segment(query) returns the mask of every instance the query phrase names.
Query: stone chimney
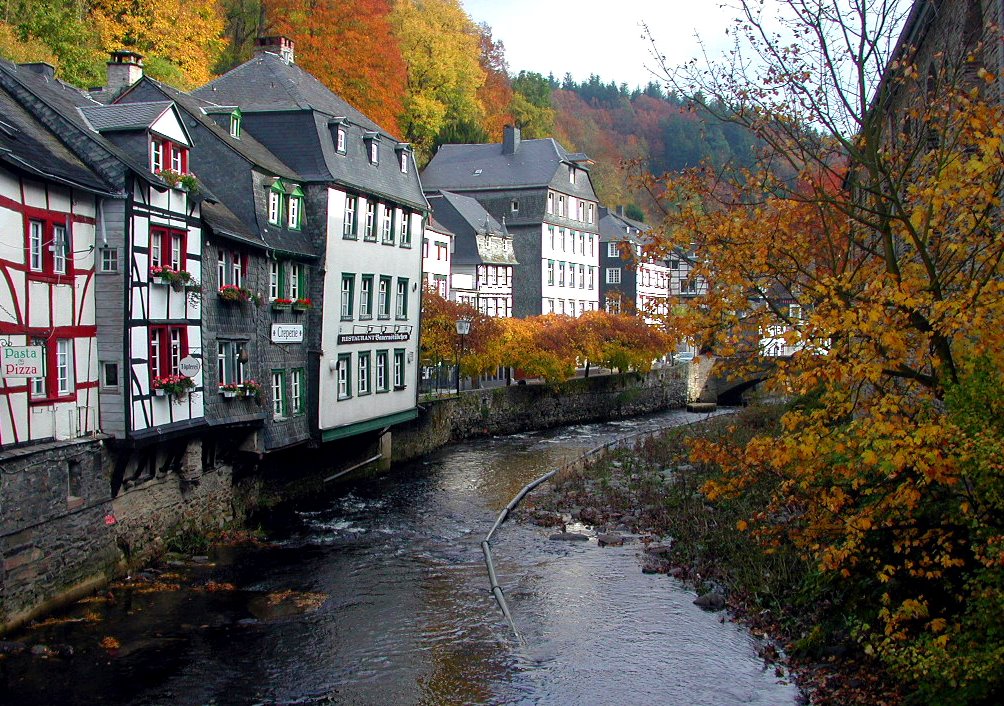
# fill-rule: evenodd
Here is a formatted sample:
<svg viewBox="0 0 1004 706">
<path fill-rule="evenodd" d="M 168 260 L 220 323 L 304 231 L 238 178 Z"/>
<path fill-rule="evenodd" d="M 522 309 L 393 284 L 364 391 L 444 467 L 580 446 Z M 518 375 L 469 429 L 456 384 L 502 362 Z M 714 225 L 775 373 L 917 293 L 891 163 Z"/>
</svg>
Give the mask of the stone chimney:
<svg viewBox="0 0 1004 706">
<path fill-rule="evenodd" d="M 110 53 L 111 60 L 107 62 L 106 85 L 105 90 L 113 94 L 132 85 L 143 76 L 143 70 L 142 55 L 128 50 L 119 50 Z"/>
<path fill-rule="evenodd" d="M 512 125 L 507 125 L 504 127 L 503 146 L 502 153 L 506 155 L 512 155 L 517 152 L 521 141 L 521 132 L 519 128 Z"/>
<path fill-rule="evenodd" d="M 276 54 L 286 63 L 290 65 L 295 64 L 294 49 L 294 41 L 285 36 L 279 35 L 278 36 L 262 37 L 257 38 L 254 54 L 257 56 L 265 52 Z"/>
</svg>

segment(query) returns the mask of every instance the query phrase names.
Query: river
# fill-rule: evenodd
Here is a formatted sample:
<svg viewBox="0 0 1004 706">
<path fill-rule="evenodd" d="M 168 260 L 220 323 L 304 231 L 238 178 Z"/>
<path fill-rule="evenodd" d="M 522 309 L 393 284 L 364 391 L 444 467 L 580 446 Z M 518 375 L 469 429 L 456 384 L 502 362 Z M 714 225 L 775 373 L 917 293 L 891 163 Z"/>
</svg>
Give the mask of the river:
<svg viewBox="0 0 1004 706">
<path fill-rule="evenodd" d="M 70 645 L 74 655 L 42 657 L 25 653 L 0 659 L 0 704 L 39 704 L 334 704 L 387 705 L 430 704 L 681 705 L 795 704 L 798 691 L 756 657 L 754 640 L 740 628 L 692 605 L 694 594 L 670 577 L 641 574 L 637 544 L 616 547 L 549 541 L 549 530 L 510 521 L 493 539 L 497 572 L 525 646 L 516 640 L 492 598 L 479 544 L 500 510 L 523 485 L 556 466 L 619 435 L 699 418 L 684 411 L 651 417 L 482 440 L 447 448 L 422 462 L 399 467 L 385 477 L 352 482 L 277 516 L 267 529 L 271 546 L 217 550 L 206 563 L 169 567 L 170 574 L 150 577 L 165 584 L 177 574 L 180 590 L 154 590 L 154 583 L 113 591 L 114 600 L 77 604 L 56 622 L 7 637 L 27 644 Z M 292 600 L 273 605 L 268 597 L 295 590 Z"/>
</svg>

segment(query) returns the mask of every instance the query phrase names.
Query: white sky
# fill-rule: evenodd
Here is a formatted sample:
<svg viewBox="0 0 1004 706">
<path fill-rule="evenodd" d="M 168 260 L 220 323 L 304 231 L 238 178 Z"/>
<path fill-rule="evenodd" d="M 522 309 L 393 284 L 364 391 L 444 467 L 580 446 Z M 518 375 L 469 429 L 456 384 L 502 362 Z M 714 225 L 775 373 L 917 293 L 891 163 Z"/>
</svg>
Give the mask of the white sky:
<svg viewBox="0 0 1004 706">
<path fill-rule="evenodd" d="M 655 68 L 647 42 L 642 39 L 641 21 L 648 24 L 669 66 L 676 66 L 695 56 L 699 49 L 695 34 L 699 34 L 708 47 L 720 52 L 732 45 L 725 33 L 736 13 L 722 6 L 722 0 L 562 0 L 461 0 L 474 22 L 486 22 L 492 29 L 494 38 L 504 43 L 511 74 L 526 70 L 547 75 L 552 72 L 559 80 L 569 71 L 577 82 L 585 80 L 594 72 L 605 82 L 627 83 L 630 88 L 646 85 L 653 77 L 646 67 Z"/>
</svg>

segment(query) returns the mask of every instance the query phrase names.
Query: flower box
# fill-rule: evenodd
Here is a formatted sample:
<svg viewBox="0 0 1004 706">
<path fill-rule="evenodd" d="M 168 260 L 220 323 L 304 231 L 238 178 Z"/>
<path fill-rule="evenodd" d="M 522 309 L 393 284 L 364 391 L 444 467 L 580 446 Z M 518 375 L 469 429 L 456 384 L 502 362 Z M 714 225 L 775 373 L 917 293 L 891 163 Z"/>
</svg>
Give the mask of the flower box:
<svg viewBox="0 0 1004 706">
<path fill-rule="evenodd" d="M 262 390 L 261 385 L 254 380 L 248 380 L 241 385 L 242 395 L 247 398 L 258 398 Z"/>
<path fill-rule="evenodd" d="M 191 285 L 198 286 L 189 272 L 182 270 L 175 270 L 168 266 L 161 266 L 155 265 L 150 268 L 151 277 L 158 283 L 164 285 L 170 285 L 174 291 L 181 292 Z"/>
<path fill-rule="evenodd" d="M 161 397 L 166 396 L 166 390 L 161 388 L 154 388 L 153 391 L 154 396 Z"/>
<path fill-rule="evenodd" d="M 312 308 L 312 303 L 311 299 L 307 298 L 299 298 L 292 302 L 292 307 L 294 311 L 301 312 L 305 311 Z"/>
<path fill-rule="evenodd" d="M 291 307 L 293 303 L 292 300 L 279 298 L 272 301 L 271 306 L 274 311 L 288 311 Z"/>
<path fill-rule="evenodd" d="M 155 377 L 152 382 L 152 387 L 155 395 L 159 396 L 168 395 L 176 397 L 180 397 L 184 395 L 194 388 L 195 384 L 192 378 L 181 375 L 165 375 L 167 376 Z"/>
<path fill-rule="evenodd" d="M 219 297 L 222 301 L 236 303 L 241 303 L 249 301 L 252 297 L 252 292 L 245 288 L 232 285 L 223 285 L 218 292 Z"/>
<path fill-rule="evenodd" d="M 238 394 L 236 390 L 222 389 L 222 387 L 219 391 L 223 398 L 228 399 L 236 398 Z"/>
</svg>

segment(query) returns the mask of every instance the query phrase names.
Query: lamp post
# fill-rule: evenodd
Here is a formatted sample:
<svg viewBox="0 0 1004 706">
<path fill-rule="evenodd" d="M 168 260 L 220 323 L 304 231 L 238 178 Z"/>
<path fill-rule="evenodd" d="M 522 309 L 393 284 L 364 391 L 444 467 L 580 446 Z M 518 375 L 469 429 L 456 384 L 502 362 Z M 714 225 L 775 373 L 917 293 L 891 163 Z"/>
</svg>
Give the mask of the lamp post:
<svg viewBox="0 0 1004 706">
<path fill-rule="evenodd" d="M 456 320 L 456 331 L 458 335 L 457 357 L 456 388 L 459 397 L 461 382 L 460 367 L 462 356 L 464 351 L 465 337 L 469 334 L 471 326 L 472 317 L 462 316 Z"/>
</svg>

